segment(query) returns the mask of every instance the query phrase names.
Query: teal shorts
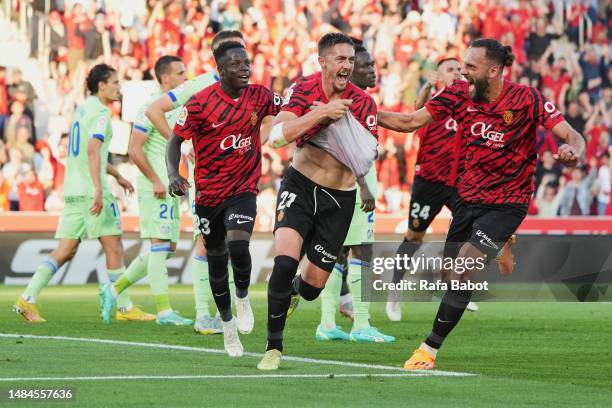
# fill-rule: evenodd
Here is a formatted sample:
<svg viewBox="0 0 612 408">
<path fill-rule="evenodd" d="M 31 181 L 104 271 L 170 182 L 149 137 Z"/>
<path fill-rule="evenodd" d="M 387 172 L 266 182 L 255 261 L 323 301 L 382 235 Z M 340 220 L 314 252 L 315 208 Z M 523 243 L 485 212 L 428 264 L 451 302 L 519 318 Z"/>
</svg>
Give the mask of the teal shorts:
<svg viewBox="0 0 612 408">
<path fill-rule="evenodd" d="M 372 243 L 374 240 L 374 211 L 366 213 L 360 207 L 361 203 L 355 206 L 349 230 L 345 239 L 343 246 L 353 246 L 360 245 L 363 243 Z"/>
<path fill-rule="evenodd" d="M 122 235 L 122 229 L 119 211 L 115 197 L 111 194 L 107 194 L 103 196 L 103 207 L 99 215 L 95 216 L 90 213 L 90 209 L 93 202 L 93 197 L 81 196 L 69 196 L 65 197 L 65 205 L 60 218 L 58 228 L 56 232 L 55 238 L 60 239 L 82 239 L 86 232 L 89 239 L 96 239 L 106 236 Z"/>
<path fill-rule="evenodd" d="M 350 227 L 344 242 L 343 246 L 353 246 L 360 245 L 363 243 L 372 243 L 374 240 L 374 212 L 365 213 L 361 208 L 360 189 L 357 185 L 357 198 Z M 371 169 L 365 176 L 366 182 L 372 194 L 376 197 L 378 189 L 377 186 L 377 175 L 375 166 L 373 165 Z"/>
<path fill-rule="evenodd" d="M 170 197 L 168 194 L 165 199 L 159 199 L 154 196 L 152 192 L 143 192 L 138 195 L 140 222 L 140 232 L 141 238 L 146 239 L 154 238 L 174 242 L 178 242 L 180 235 L 180 218 L 179 199 L 176 197 Z"/>
</svg>

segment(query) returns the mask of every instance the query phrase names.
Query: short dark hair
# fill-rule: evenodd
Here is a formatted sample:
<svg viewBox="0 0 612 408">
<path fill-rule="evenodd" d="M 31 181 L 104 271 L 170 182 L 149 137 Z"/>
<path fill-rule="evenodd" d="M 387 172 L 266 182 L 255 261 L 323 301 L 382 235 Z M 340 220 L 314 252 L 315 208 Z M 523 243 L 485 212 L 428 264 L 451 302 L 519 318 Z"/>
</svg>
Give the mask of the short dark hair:
<svg viewBox="0 0 612 408">
<path fill-rule="evenodd" d="M 318 55 L 322 55 L 324 51 L 338 44 L 348 44 L 352 46 L 355 46 L 354 42 L 346 35 L 342 33 L 337 33 L 329 33 L 325 35 L 319 40 L 318 45 Z"/>
<path fill-rule="evenodd" d="M 95 94 L 98 92 L 98 88 L 99 82 L 107 82 L 112 75 L 116 70 L 112 67 L 106 64 L 96 64 L 90 71 L 86 79 L 87 88 L 91 94 Z"/>
<path fill-rule="evenodd" d="M 443 64 L 448 61 L 453 61 L 458 62 L 458 59 L 454 57 L 448 57 L 441 59 L 437 64 L 437 68 L 438 68 Z"/>
<path fill-rule="evenodd" d="M 216 62 L 219 66 L 221 60 L 229 50 L 234 49 L 241 49 L 246 51 L 245 47 L 240 43 L 236 41 L 228 41 L 221 44 L 218 48 L 214 50 L 213 54 Z"/>
<path fill-rule="evenodd" d="M 161 75 L 170 73 L 170 65 L 174 62 L 183 62 L 178 56 L 170 55 L 166 55 L 159 58 L 156 62 L 154 66 L 154 71 L 157 81 L 161 83 Z"/>
<path fill-rule="evenodd" d="M 470 43 L 470 47 L 475 48 L 485 48 L 486 52 L 486 58 L 503 67 L 510 67 L 513 63 L 515 59 L 511 46 L 505 46 L 495 39 L 488 38 L 476 39 Z"/>
<path fill-rule="evenodd" d="M 363 41 L 354 37 L 350 37 L 350 38 L 353 42 L 355 50 L 355 54 L 361 53 L 364 52 L 368 52 L 368 51 L 363 44 Z"/>
<path fill-rule="evenodd" d="M 236 30 L 223 30 L 219 32 L 214 36 L 214 37 L 211 44 L 211 47 L 214 51 L 217 47 L 219 43 L 229 39 L 238 38 L 242 38 L 240 39 L 244 40 L 244 36 L 243 35 L 240 31 Z"/>
</svg>

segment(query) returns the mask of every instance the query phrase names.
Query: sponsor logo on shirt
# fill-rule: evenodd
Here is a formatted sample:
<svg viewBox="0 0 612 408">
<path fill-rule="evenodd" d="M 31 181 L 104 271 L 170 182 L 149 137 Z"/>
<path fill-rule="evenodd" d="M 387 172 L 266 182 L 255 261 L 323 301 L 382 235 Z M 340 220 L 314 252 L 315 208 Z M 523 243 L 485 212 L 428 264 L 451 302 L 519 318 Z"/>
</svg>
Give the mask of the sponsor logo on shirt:
<svg viewBox="0 0 612 408">
<path fill-rule="evenodd" d="M 452 130 L 456 132 L 457 130 L 457 123 L 453 118 L 449 118 L 445 123 L 445 128 L 448 130 Z"/>
<path fill-rule="evenodd" d="M 496 131 L 497 130 L 492 129 L 492 124 L 486 124 L 483 122 L 477 122 L 472 125 L 471 130 L 472 135 L 477 136 L 489 141 L 497 143 L 501 143 L 503 146 L 505 133 Z"/>
<path fill-rule="evenodd" d="M 252 142 L 250 137 L 246 138 L 242 138 L 242 133 L 237 135 L 230 135 L 226 137 L 222 140 L 220 144 L 220 148 L 225 151 L 231 148 L 238 150 L 242 153 L 250 150 Z"/>
</svg>

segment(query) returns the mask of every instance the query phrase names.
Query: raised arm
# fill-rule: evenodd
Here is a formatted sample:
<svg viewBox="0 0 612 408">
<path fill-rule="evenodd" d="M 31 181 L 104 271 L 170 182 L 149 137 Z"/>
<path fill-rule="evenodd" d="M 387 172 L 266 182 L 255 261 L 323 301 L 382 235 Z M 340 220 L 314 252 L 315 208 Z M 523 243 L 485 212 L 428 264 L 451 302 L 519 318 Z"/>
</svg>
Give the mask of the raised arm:
<svg viewBox="0 0 612 408">
<path fill-rule="evenodd" d="M 168 140 L 171 137 L 172 131 L 165 117 L 165 113 L 173 110 L 174 106 L 173 102 L 167 94 L 164 94 L 148 107 L 145 112 L 146 117 L 150 120 L 153 125 L 159 132 L 162 136 Z"/>
<path fill-rule="evenodd" d="M 404 133 L 409 132 L 413 132 L 426 125 L 433 122 L 433 118 L 427 109 L 423 107 L 412 113 L 389 112 L 383 111 L 378 111 L 378 125 L 384 128 Z"/>
<path fill-rule="evenodd" d="M 568 122 L 564 120 L 553 127 L 552 130 L 553 134 L 555 135 L 565 142 L 565 143 L 559 146 L 557 154 L 554 155 L 554 158 L 566 166 L 570 167 L 574 167 L 584 158 L 585 148 L 585 141 L 582 135 L 579 134 L 576 130 L 571 127 Z"/>
</svg>

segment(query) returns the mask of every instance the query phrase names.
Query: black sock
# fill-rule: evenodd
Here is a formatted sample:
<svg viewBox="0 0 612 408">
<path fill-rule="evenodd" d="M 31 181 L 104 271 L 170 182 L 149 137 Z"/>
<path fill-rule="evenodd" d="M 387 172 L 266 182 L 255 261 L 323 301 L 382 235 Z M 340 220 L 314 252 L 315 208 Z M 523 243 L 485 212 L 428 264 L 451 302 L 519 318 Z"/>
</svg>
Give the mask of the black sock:
<svg viewBox="0 0 612 408">
<path fill-rule="evenodd" d="M 324 288 L 318 288 L 311 285 L 307 282 L 302 279 L 301 274 L 294 277 L 292 284 L 292 295 L 299 293 L 301 297 L 308 301 L 312 301 L 316 299 Z"/>
<path fill-rule="evenodd" d="M 249 249 L 249 241 L 245 240 L 228 241 L 229 254 L 233 270 L 234 280 L 236 291 L 236 296 L 239 298 L 243 298 L 247 296 L 250 283 L 251 269 L 252 268 L 251 257 Z"/>
<path fill-rule="evenodd" d="M 461 318 L 470 300 L 472 294 L 472 290 L 447 290 L 441 302 L 435 319 L 433 324 L 433 328 L 431 333 L 425 341 L 426 344 L 434 348 L 439 349 L 445 339 L 457 324 Z"/>
<path fill-rule="evenodd" d="M 227 253 L 220 255 L 212 255 L 209 253 L 207 257 L 209 266 L 209 279 L 212 293 L 216 305 L 222 320 L 226 323 L 232 319 L 231 302 L 231 297 L 229 289 L 228 274 L 228 270 L 227 265 L 229 257 Z"/>
<path fill-rule="evenodd" d="M 349 293 L 349 290 L 346 277 L 348 276 L 344 274 L 343 275 L 341 290 L 340 296 L 343 296 Z"/>
<path fill-rule="evenodd" d="M 396 255 L 399 255 L 403 258 L 405 254 L 408 258 L 412 258 L 414 254 L 418 249 L 421 245 L 421 242 L 415 241 L 410 241 L 405 238 L 396 251 Z M 395 268 L 393 275 L 393 283 L 399 283 L 403 278 L 406 272 L 406 269 Z"/>
<path fill-rule="evenodd" d="M 278 256 L 274 258 L 274 267 L 268 283 L 268 327 L 267 350 L 275 349 L 283 352 L 283 333 L 290 303 L 292 282 L 297 270 L 299 262 L 291 257 L 285 256 Z"/>
</svg>

